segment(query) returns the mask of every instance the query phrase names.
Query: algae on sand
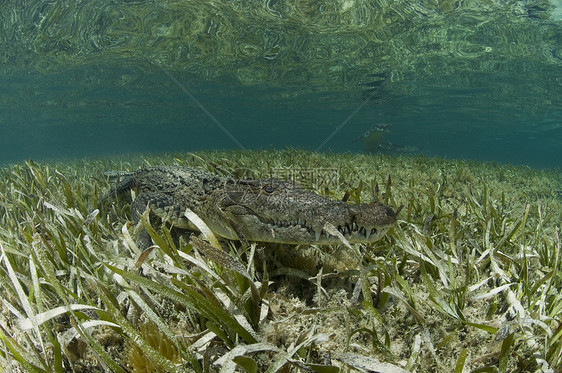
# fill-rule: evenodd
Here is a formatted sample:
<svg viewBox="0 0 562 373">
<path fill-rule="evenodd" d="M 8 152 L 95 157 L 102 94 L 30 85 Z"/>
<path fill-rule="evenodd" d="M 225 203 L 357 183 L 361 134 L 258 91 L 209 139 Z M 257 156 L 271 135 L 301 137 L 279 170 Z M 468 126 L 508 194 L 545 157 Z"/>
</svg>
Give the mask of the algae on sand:
<svg viewBox="0 0 562 373">
<path fill-rule="evenodd" d="M 314 369 L 367 369 L 384 364 L 396 370 L 443 371 L 482 369 L 504 371 L 538 371 L 540 366 L 558 369 L 562 363 L 562 308 L 559 227 L 562 216 L 560 193 L 561 173 L 498 165 L 427 158 L 342 154 L 322 154 L 289 150 L 260 152 L 214 152 L 38 164 L 29 162 L 4 168 L 0 185 L 2 311 L 0 315 L 0 360 L 7 369 L 101 371 L 104 365 L 115 371 L 135 371 L 136 362 L 148 359 L 158 369 L 209 371 L 238 366 L 251 371 Z M 319 178 L 324 170 L 330 170 L 330 183 L 315 191 L 340 200 L 348 191 L 352 202 L 385 199 L 393 206 L 404 205 L 399 221 L 387 237 L 372 246 L 356 245 L 353 253 L 344 247 L 292 247 L 256 243 L 243 250 L 237 242 L 223 243 L 220 249 L 187 237 L 177 248 L 166 227 L 153 226 L 156 248 L 142 254 L 134 245 L 135 228 L 128 223 L 129 206 L 117 203 L 104 213 L 91 214 L 107 185 L 102 171 L 128 169 L 157 164 L 178 164 L 202 167 L 221 173 L 239 173 L 252 168 L 256 174 L 271 173 L 271 169 L 314 170 Z M 223 250 L 228 260 L 213 264 L 205 252 Z M 71 311 L 49 317 L 49 313 L 63 305 Z M 141 325 L 152 325 L 150 333 L 143 333 Z M 18 327 L 27 319 L 30 329 Z M 308 172 L 292 172 L 294 179 Z"/>
</svg>

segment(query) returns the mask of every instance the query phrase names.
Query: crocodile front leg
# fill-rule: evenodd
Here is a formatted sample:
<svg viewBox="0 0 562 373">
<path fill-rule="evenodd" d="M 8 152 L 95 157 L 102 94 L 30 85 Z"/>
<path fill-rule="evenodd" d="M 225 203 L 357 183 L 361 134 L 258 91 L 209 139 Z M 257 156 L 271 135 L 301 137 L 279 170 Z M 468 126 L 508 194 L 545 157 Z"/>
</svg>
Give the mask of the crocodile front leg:
<svg viewBox="0 0 562 373">
<path fill-rule="evenodd" d="M 137 196 L 133 202 L 131 207 L 132 211 L 132 218 L 135 225 L 139 222 L 142 216 L 147 209 L 152 210 L 152 204 L 153 204 L 164 196 L 160 196 L 160 193 L 142 193 Z M 152 243 L 151 237 L 146 229 L 142 227 L 135 241 L 136 245 L 143 251 L 150 247 Z M 149 210 L 149 217 L 153 215 Z"/>
<path fill-rule="evenodd" d="M 132 203 L 132 209 L 133 221 L 136 225 L 147 209 L 149 209 L 150 224 L 158 224 L 164 221 L 172 227 L 194 231 L 198 231 L 195 225 L 190 222 L 184 214 L 185 209 L 183 205 L 178 204 L 175 198 L 167 193 L 157 192 L 146 192 L 138 195 Z M 136 241 L 138 247 L 142 250 L 146 250 L 152 243 L 151 237 L 143 226 Z"/>
</svg>

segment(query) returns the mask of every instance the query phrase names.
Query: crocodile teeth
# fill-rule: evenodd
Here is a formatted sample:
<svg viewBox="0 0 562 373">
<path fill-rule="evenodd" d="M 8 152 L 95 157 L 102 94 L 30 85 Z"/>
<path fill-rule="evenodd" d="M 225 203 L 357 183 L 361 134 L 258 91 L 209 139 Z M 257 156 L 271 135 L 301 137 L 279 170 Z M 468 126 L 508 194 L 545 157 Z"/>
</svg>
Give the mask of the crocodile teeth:
<svg viewBox="0 0 562 373">
<path fill-rule="evenodd" d="M 367 240 L 368 240 L 371 234 L 371 230 L 366 230 L 365 232 L 365 236 Z M 363 229 L 365 230 L 364 227 Z"/>
<path fill-rule="evenodd" d="M 293 220 L 271 220 L 270 225 L 275 225 L 279 227 L 285 227 L 300 226 L 305 227 L 309 229 L 312 229 L 312 227 L 306 223 L 307 222 L 301 219 L 295 220 L 297 219 Z"/>
<path fill-rule="evenodd" d="M 354 221 L 352 224 L 352 231 L 357 231 L 358 229 L 358 227 L 356 223 Z"/>
<path fill-rule="evenodd" d="M 315 230 L 315 236 L 317 242 L 320 238 L 321 234 L 321 230 Z"/>
</svg>

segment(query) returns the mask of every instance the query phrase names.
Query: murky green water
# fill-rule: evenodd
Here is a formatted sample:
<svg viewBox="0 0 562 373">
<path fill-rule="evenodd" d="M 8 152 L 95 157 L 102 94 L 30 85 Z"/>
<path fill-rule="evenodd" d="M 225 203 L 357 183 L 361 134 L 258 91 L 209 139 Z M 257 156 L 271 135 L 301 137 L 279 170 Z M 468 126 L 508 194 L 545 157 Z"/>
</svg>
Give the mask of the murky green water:
<svg viewBox="0 0 562 373">
<path fill-rule="evenodd" d="M 254 149 L 296 147 L 320 151 L 414 153 L 555 168 L 562 166 L 562 1 L 514 1 L 371 1 L 349 0 L 321 1 L 258 0 L 234 1 L 20 1 L 11 0 L 0 4 L 0 163 L 31 159 L 69 158 L 131 153 L 186 151 L 206 149 Z M 378 123 L 392 124 L 376 144 L 360 137 Z"/>
</svg>

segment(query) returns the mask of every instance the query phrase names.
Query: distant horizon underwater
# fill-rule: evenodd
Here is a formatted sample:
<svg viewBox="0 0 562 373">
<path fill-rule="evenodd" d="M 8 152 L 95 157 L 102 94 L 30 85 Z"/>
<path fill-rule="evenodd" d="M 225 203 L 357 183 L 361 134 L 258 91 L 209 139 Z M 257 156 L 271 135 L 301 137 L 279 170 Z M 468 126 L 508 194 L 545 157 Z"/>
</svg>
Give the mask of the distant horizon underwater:
<svg viewBox="0 0 562 373">
<path fill-rule="evenodd" d="M 25 6 L 10 0 L 0 7 L 2 44 L 0 86 L 0 165 L 29 160 L 42 161 L 138 154 L 238 149 L 253 150 L 295 148 L 321 152 L 382 153 L 393 155 L 422 155 L 554 169 L 562 168 L 562 7 L 559 1 L 507 1 L 497 8 L 483 0 L 468 4 L 445 1 L 434 7 L 424 3 L 340 1 L 329 6 L 321 2 L 290 2 L 254 2 L 255 11 L 234 2 L 213 2 L 217 12 L 211 16 L 207 5 L 168 3 L 167 7 L 155 7 L 146 1 L 105 4 L 95 1 L 69 2 L 61 1 L 40 7 L 36 1 Z"/>
</svg>

